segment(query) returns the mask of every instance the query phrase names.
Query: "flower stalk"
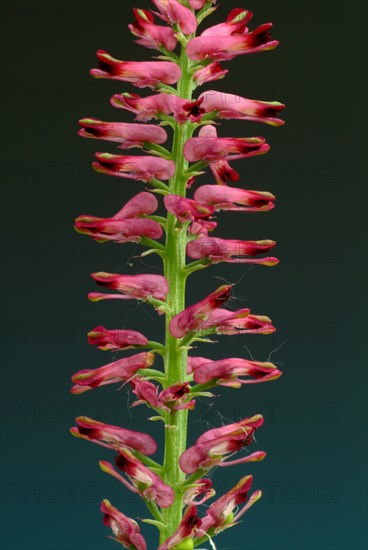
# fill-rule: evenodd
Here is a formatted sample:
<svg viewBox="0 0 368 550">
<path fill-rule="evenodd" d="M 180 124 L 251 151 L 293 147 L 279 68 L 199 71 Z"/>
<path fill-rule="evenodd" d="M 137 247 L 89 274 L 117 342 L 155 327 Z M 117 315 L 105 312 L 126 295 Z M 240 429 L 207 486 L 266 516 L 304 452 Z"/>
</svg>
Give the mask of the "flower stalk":
<svg viewBox="0 0 368 550">
<path fill-rule="evenodd" d="M 213 121 L 223 118 L 264 123 L 278 126 L 283 124 L 278 112 L 284 107 L 281 103 L 254 100 L 210 90 L 193 99 L 193 93 L 198 86 L 224 77 L 227 72 L 219 63 L 239 55 L 274 49 L 278 43 L 270 37 L 271 23 L 250 31 L 246 25 L 253 15 L 244 9 L 232 10 L 224 23 L 209 28 L 198 35 L 198 26 L 217 8 L 215 0 L 152 0 L 153 10 L 132 9 L 137 21 L 128 26 L 140 45 L 160 51 L 159 61 L 142 62 L 120 61 L 101 49 L 97 53 L 99 67 L 91 70 L 92 76 L 128 82 L 139 88 L 150 87 L 155 93 L 145 97 L 130 93 L 114 94 L 111 106 L 134 113 L 136 123 L 110 123 L 89 117 L 80 120 L 79 136 L 118 143 L 119 149 L 140 148 L 147 155 L 131 156 L 99 152 L 92 166 L 98 173 L 142 182 L 151 187 L 135 196 L 112 217 L 78 216 L 75 229 L 99 242 L 138 243 L 147 249 L 140 256 L 157 253 L 163 260 L 163 275 L 143 274 L 133 275 L 99 272 L 91 274 L 95 282 L 113 293 L 89 293 L 90 300 L 141 300 L 154 307 L 159 315 L 165 315 L 165 342 L 154 342 L 136 331 L 97 327 L 88 334 L 89 342 L 102 350 L 121 351 L 137 349 L 138 353 L 106 364 L 96 369 L 81 370 L 72 376 L 74 395 L 110 384 L 129 385 L 137 399 L 131 406 L 144 404 L 154 412 L 149 420 L 162 420 L 164 432 L 164 459 L 162 465 L 151 458 L 158 446 L 149 434 L 129 430 L 84 417 L 77 418 L 77 426 L 70 430 L 73 435 L 116 451 L 115 466 L 105 460 L 100 461 L 101 469 L 143 499 L 153 517 L 142 520 L 159 530 L 159 550 L 190 550 L 231 526 L 260 498 L 262 492 L 256 491 L 247 498 L 253 481 L 251 476 L 243 477 L 234 488 L 211 504 L 202 518 L 196 508 L 215 495 L 215 490 L 206 475 L 215 468 L 263 460 L 266 453 L 259 451 L 233 458 L 235 454 L 252 444 L 254 432 L 264 423 L 261 415 L 207 431 L 188 447 L 188 415 L 198 396 L 214 397 L 208 390 L 222 386 L 235 387 L 274 380 L 282 374 L 272 363 L 236 358 L 218 360 L 187 355 L 194 342 L 212 342 L 211 335 L 248 333 L 269 334 L 275 330 L 269 317 L 250 313 L 248 308 L 232 311 L 224 308 L 232 293 L 233 284 L 221 286 L 197 303 L 186 307 L 186 281 L 191 274 L 219 262 L 277 265 L 277 258 L 264 256 L 276 243 L 268 239 L 250 241 L 209 237 L 216 227 L 215 215 L 221 210 L 264 212 L 273 209 L 275 197 L 269 192 L 228 187 L 240 177 L 228 162 L 266 153 L 270 148 L 262 137 L 232 138 L 218 136 Z M 137 523 L 105 500 L 101 506 L 105 524 L 111 528 L 116 541 L 130 550 L 147 550 L 147 544 Z M 187 197 L 188 191 L 208 166 L 216 181 L 196 188 L 193 198 Z M 161 194 L 168 216 L 155 215 Z M 164 368 L 161 372 L 154 364 L 156 355 L 162 355 Z M 173 132 L 172 149 L 165 148 L 170 127 Z M 245 501 L 245 506 L 236 514 L 233 509 Z M 155 118 L 160 124 L 145 124 Z"/>
</svg>

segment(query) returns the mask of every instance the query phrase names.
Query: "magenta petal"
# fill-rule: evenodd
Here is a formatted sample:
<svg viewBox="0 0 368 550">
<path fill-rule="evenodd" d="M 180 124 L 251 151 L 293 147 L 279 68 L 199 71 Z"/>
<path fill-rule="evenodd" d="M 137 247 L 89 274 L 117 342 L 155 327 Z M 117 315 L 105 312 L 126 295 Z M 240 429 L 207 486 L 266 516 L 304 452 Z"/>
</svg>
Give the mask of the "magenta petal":
<svg viewBox="0 0 368 550">
<path fill-rule="evenodd" d="M 129 156 L 113 155 L 106 153 L 96 153 L 97 162 L 92 163 L 93 168 L 98 172 L 117 177 L 139 180 L 146 182 L 150 182 L 154 179 L 167 180 L 171 178 L 175 172 L 175 165 L 173 161 L 168 160 L 152 156 Z"/>
<path fill-rule="evenodd" d="M 90 344 L 95 345 L 100 349 L 105 350 L 120 350 L 127 349 L 139 346 L 146 346 L 148 342 L 147 338 L 139 332 L 127 329 L 125 330 L 118 329 L 112 330 L 106 330 L 103 326 L 99 326 L 88 333 L 88 340 Z"/>
<path fill-rule="evenodd" d="M 112 529 L 115 540 L 127 548 L 131 548 L 133 546 L 138 550 L 147 550 L 147 546 L 143 537 L 140 533 L 139 525 L 132 519 L 126 516 L 116 508 L 106 499 L 101 503 L 101 510 L 104 514 L 103 520 L 104 524 Z"/>
</svg>

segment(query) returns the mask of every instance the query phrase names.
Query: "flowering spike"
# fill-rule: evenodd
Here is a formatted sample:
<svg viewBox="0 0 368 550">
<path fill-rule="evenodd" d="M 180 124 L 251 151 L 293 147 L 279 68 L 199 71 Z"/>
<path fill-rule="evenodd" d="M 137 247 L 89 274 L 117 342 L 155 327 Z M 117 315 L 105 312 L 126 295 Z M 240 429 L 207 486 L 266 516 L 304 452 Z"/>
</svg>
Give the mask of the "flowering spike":
<svg viewBox="0 0 368 550">
<path fill-rule="evenodd" d="M 165 432 L 165 445 L 162 465 L 148 457 L 158 449 L 151 435 L 103 423 L 87 417 L 78 417 L 71 434 L 117 451 L 116 466 L 104 460 L 100 462 L 101 468 L 143 499 L 153 517 L 142 521 L 159 528 L 160 541 L 149 545 L 160 550 L 190 550 L 208 541 L 214 548 L 213 537 L 236 523 L 261 495 L 260 491 L 251 492 L 252 477 L 246 475 L 229 491 L 221 496 L 198 517 L 197 506 L 205 504 L 215 494 L 211 480 L 202 476 L 216 467 L 227 467 L 263 460 L 264 451 L 234 454 L 252 444 L 255 430 L 263 424 L 263 417 L 259 415 L 204 432 L 191 447 L 186 448 L 188 411 L 193 410 L 197 396 L 214 397 L 208 390 L 219 385 L 233 388 L 274 380 L 283 373 L 272 363 L 234 357 L 219 359 L 187 355 L 197 342 L 210 343 L 212 335 L 270 334 L 276 330 L 268 316 L 254 314 L 246 307 L 233 311 L 224 307 L 232 294 L 232 284 L 225 284 L 196 303 L 186 306 L 186 282 L 191 273 L 220 262 L 276 265 L 279 260 L 269 255 L 275 240 L 244 240 L 208 235 L 219 227 L 217 212 L 266 212 L 274 208 L 275 198 L 272 193 L 227 186 L 241 178 L 230 162 L 266 153 L 270 148 L 264 137 L 225 137 L 216 131 L 221 120 L 251 121 L 276 126 L 284 124 L 279 114 L 285 106 L 280 102 L 251 99 L 213 89 L 194 95 L 197 86 L 224 78 L 228 72 L 221 64 L 239 55 L 274 49 L 279 42 L 271 38 L 271 22 L 251 30 L 248 26 L 253 14 L 244 8 L 232 9 L 225 20 L 197 33 L 199 25 L 218 8 L 217 0 L 152 0 L 151 10 L 133 7 L 134 21 L 127 26 L 139 44 L 159 54 L 150 61 L 127 61 L 114 58 L 104 50 L 97 51 L 98 67 L 90 71 L 92 76 L 129 83 L 139 88 L 151 88 L 153 92 L 143 97 L 124 90 L 111 96 L 110 105 L 133 114 L 134 122 L 107 122 L 94 117 L 79 120 L 79 136 L 105 140 L 107 146 L 122 149 L 141 148 L 146 154 L 126 155 L 98 152 L 92 166 L 99 173 L 150 184 L 153 192 L 141 191 L 110 217 L 79 215 L 75 222 L 75 229 L 99 242 L 136 243 L 146 247 L 140 258 L 156 252 L 164 264 L 161 274 L 137 273 L 130 275 L 94 270 L 93 280 L 109 292 L 89 292 L 89 300 L 141 300 L 165 315 L 165 343 L 150 341 L 140 332 L 120 328 L 113 330 L 98 326 L 88 333 L 88 342 L 103 350 L 119 351 L 131 348 L 141 350 L 128 357 L 117 359 L 98 368 L 81 370 L 72 375 L 72 394 L 80 394 L 98 387 L 116 384 L 129 387 L 136 398 L 131 407 L 143 404 L 155 411 L 149 420 L 160 420 Z M 101 506 L 105 524 L 111 527 L 114 539 L 129 550 L 147 550 L 147 545 L 136 522 L 104 500 Z M 215 180 L 191 189 L 208 167 Z M 163 358 L 163 372 L 151 367 L 157 354 Z M 157 119 L 158 125 L 146 123 Z"/>
</svg>

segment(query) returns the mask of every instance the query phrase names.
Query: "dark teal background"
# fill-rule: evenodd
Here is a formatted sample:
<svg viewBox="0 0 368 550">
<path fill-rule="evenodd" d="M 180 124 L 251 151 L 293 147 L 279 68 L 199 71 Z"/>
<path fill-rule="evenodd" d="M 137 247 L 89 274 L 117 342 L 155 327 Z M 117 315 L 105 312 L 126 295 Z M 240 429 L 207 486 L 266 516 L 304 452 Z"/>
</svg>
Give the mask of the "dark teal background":
<svg viewBox="0 0 368 550">
<path fill-rule="evenodd" d="M 242 5 L 254 11 L 255 24 L 274 20 L 274 36 L 282 42 L 277 51 L 241 57 L 226 66 L 232 70 L 225 80 L 210 86 L 249 97 L 286 102 L 286 124 L 282 129 L 232 121 L 222 126 L 223 135 L 265 135 L 273 147 L 266 156 L 235 163 L 241 174 L 240 187 L 270 190 L 277 195 L 277 208 L 269 214 L 221 214 L 217 235 L 235 238 L 277 240 L 281 264 L 273 269 L 218 265 L 193 276 L 188 285 L 188 302 L 194 302 L 225 281 L 237 282 L 231 307 L 249 306 L 255 313 L 271 315 L 279 331 L 270 337 L 224 337 L 215 345 L 197 351 L 212 358 L 242 356 L 265 360 L 270 355 L 285 373 L 277 382 L 235 390 L 221 389 L 213 402 L 200 400 L 192 416 L 189 438 L 191 442 L 204 430 L 261 411 L 266 423 L 257 433 L 256 449 L 268 451 L 264 463 L 217 470 L 212 477 L 220 495 L 243 475 L 253 472 L 256 486 L 264 489 L 263 499 L 245 516 L 242 524 L 215 539 L 218 550 L 366 550 L 366 490 L 365 410 L 366 406 L 365 317 L 364 212 L 367 196 L 363 162 L 365 129 L 363 117 L 367 98 L 364 78 L 366 45 L 366 2 L 354 1 L 225 1 L 212 21 L 223 19 L 228 9 Z M 1 549 L 6 550 L 101 550 L 115 547 L 101 521 L 99 502 L 106 496 L 131 517 L 146 517 L 142 503 L 98 469 L 97 460 L 114 456 L 106 449 L 73 439 L 68 432 L 75 416 L 82 414 L 151 433 L 162 443 L 162 427 L 153 422 L 147 425 L 145 408 L 129 409 L 128 391 L 106 388 L 71 397 L 69 377 L 78 369 L 99 367 L 112 357 L 89 347 L 84 333 L 100 323 L 110 328 L 127 327 L 142 331 L 152 339 L 161 339 L 163 320 L 144 305 L 118 302 L 91 304 L 85 294 L 95 289 L 88 273 L 100 270 L 125 273 L 141 272 L 148 263 L 156 273 L 159 265 L 151 256 L 144 263 L 138 258 L 139 246 L 99 245 L 73 232 L 73 218 L 82 213 L 109 217 L 144 186 L 140 183 L 114 179 L 94 173 L 89 167 L 95 150 L 115 151 L 112 145 L 77 138 L 77 119 L 87 115 L 108 120 L 132 120 L 122 111 L 114 110 L 107 101 L 117 91 L 138 91 L 127 84 L 92 80 L 87 71 L 95 65 L 95 51 L 101 47 L 121 59 L 146 59 L 146 50 L 134 44 L 127 29 L 133 5 L 148 7 L 149 1 L 2 1 L 1 3 L 3 82 L 1 86 L 3 139 L 2 152 L 2 282 L 3 306 L 1 322 L 2 360 L 2 510 Z M 143 526 L 151 550 L 156 549 L 155 529 Z"/>
</svg>

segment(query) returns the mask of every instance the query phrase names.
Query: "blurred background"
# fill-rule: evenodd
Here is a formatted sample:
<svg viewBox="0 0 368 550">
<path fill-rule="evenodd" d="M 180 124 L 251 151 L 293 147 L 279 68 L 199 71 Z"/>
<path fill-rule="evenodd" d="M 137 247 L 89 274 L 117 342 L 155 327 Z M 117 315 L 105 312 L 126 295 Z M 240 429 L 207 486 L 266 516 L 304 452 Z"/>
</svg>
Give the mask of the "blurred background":
<svg viewBox="0 0 368 550">
<path fill-rule="evenodd" d="M 224 19 L 229 9 L 242 6 L 254 12 L 253 26 L 273 20 L 273 36 L 282 42 L 274 52 L 239 57 L 225 66 L 231 70 L 226 79 L 206 86 L 261 100 L 277 100 L 287 104 L 284 128 L 232 121 L 222 125 L 221 135 L 240 136 L 264 135 L 273 148 L 267 155 L 233 163 L 241 175 L 239 187 L 270 191 L 277 195 L 277 209 L 267 214 L 221 213 L 216 236 L 246 239 L 275 238 L 280 265 L 272 269 L 221 264 L 193 275 L 188 286 L 188 303 L 193 303 L 225 281 L 237 282 L 231 307 L 250 307 L 254 313 L 270 315 L 279 329 L 274 335 L 221 337 L 216 345 L 198 348 L 198 354 L 217 359 L 232 356 L 274 361 L 285 375 L 272 384 L 248 386 L 241 390 L 219 389 L 217 400 L 199 400 L 191 417 L 189 439 L 191 444 L 202 431 L 260 412 L 266 417 L 253 448 L 268 452 L 265 462 L 216 471 L 212 477 L 219 494 L 229 489 L 243 474 L 254 473 L 255 487 L 263 489 L 263 499 L 244 517 L 241 525 L 222 534 L 215 542 L 218 550 L 366 550 L 366 476 L 365 421 L 366 396 L 365 317 L 364 211 L 367 194 L 363 160 L 363 113 L 366 97 L 363 60 L 367 4 L 361 1 L 315 0 L 250 0 L 246 3 L 226 0 L 212 18 L 211 25 Z M 145 186 L 138 182 L 116 179 L 94 173 L 90 166 L 95 150 L 115 152 L 112 144 L 77 138 L 77 119 L 87 116 L 109 120 L 132 120 L 126 112 L 113 110 L 108 101 L 113 92 L 138 92 L 128 84 L 90 78 L 89 69 L 96 66 L 95 51 L 103 48 L 119 59 L 146 60 L 148 51 L 135 44 L 126 26 L 132 19 L 131 7 L 151 7 L 148 0 L 61 1 L 5 0 L 1 4 L 3 81 L 1 88 L 3 138 L 2 153 L 2 298 L 1 333 L 2 346 L 1 421 L 2 425 L 1 544 L 2 550 L 101 550 L 115 547 L 101 521 L 100 502 L 105 496 L 130 517 L 145 517 L 144 504 L 99 470 L 97 460 L 113 458 L 109 450 L 70 437 L 68 430 L 78 414 L 137 430 L 148 431 L 162 443 L 162 426 L 146 422 L 147 412 L 143 407 L 131 409 L 132 397 L 126 389 L 102 388 L 76 397 L 70 394 L 70 376 L 79 369 L 96 368 L 112 360 L 110 354 L 89 348 L 85 332 L 100 324 L 110 328 L 133 328 L 158 341 L 162 338 L 163 320 L 143 304 L 114 302 L 90 303 L 85 295 L 96 289 L 89 273 L 100 270 L 120 273 L 159 272 L 160 266 L 152 255 L 142 262 L 137 245 L 99 244 L 73 231 L 73 218 L 84 213 L 108 218 Z M 142 526 L 151 550 L 156 548 L 154 528 Z"/>
</svg>

